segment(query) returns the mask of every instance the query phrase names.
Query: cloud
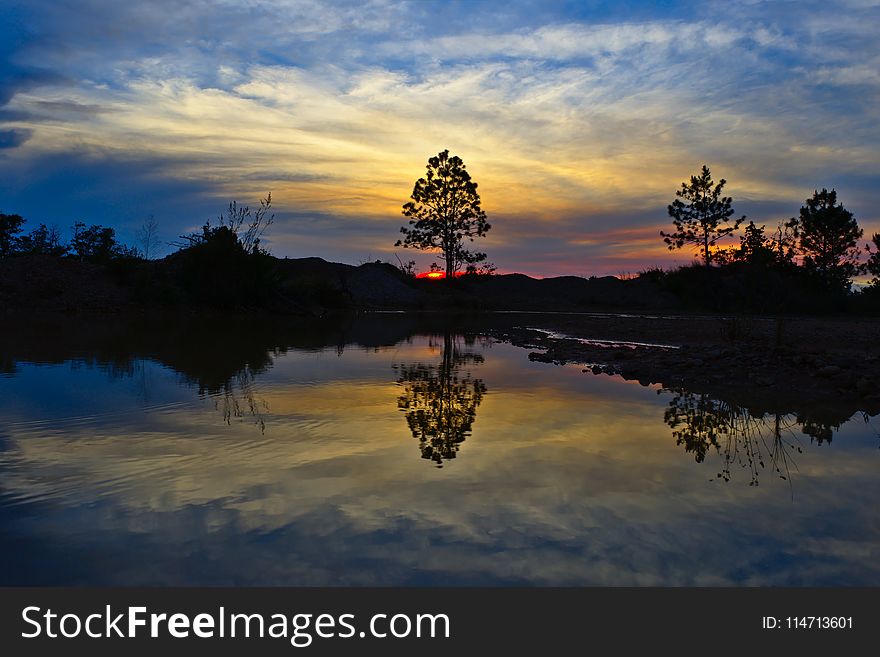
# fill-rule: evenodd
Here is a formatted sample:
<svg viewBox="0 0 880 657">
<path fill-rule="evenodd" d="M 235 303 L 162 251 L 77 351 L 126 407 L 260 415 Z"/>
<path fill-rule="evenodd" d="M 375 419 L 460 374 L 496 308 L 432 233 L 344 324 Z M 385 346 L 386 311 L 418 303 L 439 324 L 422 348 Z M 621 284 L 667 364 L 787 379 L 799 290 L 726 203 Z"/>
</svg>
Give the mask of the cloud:
<svg viewBox="0 0 880 657">
<path fill-rule="evenodd" d="M 28 129 L 12 129 L 8 130 L 0 130 L 0 150 L 15 148 L 23 144 L 31 137 L 32 131 Z"/>
<path fill-rule="evenodd" d="M 9 129 L 32 133 L 0 167 L 34 170 L 28 163 L 73 154 L 116 161 L 164 162 L 155 174 L 182 181 L 200 197 L 253 199 L 271 189 L 281 211 L 325 217 L 323 256 L 345 251 L 333 243 L 334 227 L 358 219 L 371 252 L 377 224 L 390 225 L 387 250 L 395 238 L 399 211 L 427 158 L 446 147 L 465 159 L 497 228 L 502 269 L 515 269 L 519 259 L 536 260 L 517 230 L 501 237 L 506 217 L 515 225 L 533 222 L 550 235 L 567 225 L 585 241 L 607 231 L 609 218 L 654 236 L 665 220 L 665 207 L 679 183 L 705 163 L 728 181 L 730 194 L 759 208 L 789 204 L 791 215 L 813 187 L 852 181 L 847 198 L 866 227 L 879 226 L 876 177 L 863 175 L 880 164 L 880 136 L 877 132 L 880 57 L 871 46 L 878 13 L 873 7 L 854 8 L 830 23 L 829 10 L 816 3 L 794 17 L 772 3 L 734 7 L 728 12 L 678 7 L 667 17 L 646 14 L 635 20 L 593 12 L 574 16 L 514 3 L 495 23 L 471 12 L 470 28 L 444 4 L 390 3 L 251 3 L 125 5 L 92 1 L 66 7 L 37 3 L 20 19 L 30 26 L 10 56 L 20 72 L 39 65 L 54 73 L 12 86 L 3 115 Z M 576 239 L 563 235 L 557 262 L 577 262 Z M 292 243 L 290 236 L 278 235 L 277 244 Z"/>
</svg>

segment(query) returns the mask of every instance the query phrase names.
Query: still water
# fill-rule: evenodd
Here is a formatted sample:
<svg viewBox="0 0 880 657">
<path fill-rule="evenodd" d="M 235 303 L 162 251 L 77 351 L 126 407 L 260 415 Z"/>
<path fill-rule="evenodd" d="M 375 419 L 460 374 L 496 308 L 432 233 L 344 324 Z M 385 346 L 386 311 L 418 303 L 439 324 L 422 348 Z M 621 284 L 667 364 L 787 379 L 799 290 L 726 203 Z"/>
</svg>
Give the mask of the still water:
<svg viewBox="0 0 880 657">
<path fill-rule="evenodd" d="M 409 317 L 385 315 L 340 325 L 257 326 L 243 321 L 203 325 L 38 327 L 8 338 L 0 364 L 0 584 L 123 585 L 880 585 L 880 439 L 878 418 L 859 414 L 830 426 L 791 413 L 755 414 L 722 400 L 583 372 L 583 367 L 530 362 L 526 350 L 496 340 L 477 327 L 434 329 Z"/>
</svg>

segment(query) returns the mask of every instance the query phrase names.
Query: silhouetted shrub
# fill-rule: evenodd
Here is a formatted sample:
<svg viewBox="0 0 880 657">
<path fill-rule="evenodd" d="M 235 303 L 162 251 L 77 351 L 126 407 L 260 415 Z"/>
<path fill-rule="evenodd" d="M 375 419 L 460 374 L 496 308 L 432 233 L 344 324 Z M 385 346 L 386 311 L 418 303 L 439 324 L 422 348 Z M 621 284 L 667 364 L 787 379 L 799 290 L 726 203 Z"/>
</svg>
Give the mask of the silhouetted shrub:
<svg viewBox="0 0 880 657">
<path fill-rule="evenodd" d="M 140 257 L 136 248 L 127 246 L 117 241 L 114 228 L 97 225 L 92 225 L 88 227 L 82 222 L 76 222 L 73 227 L 73 237 L 68 248 L 72 255 L 82 260 L 101 263 L 107 263 L 116 258 L 134 259 Z"/>
<path fill-rule="evenodd" d="M 68 251 L 68 247 L 62 243 L 60 232 L 56 226 L 49 227 L 41 223 L 39 226 L 23 237 L 19 238 L 17 248 L 17 252 L 24 255 L 46 255 L 58 257 L 65 255 Z"/>
<path fill-rule="evenodd" d="M 823 314 L 844 311 L 847 306 L 847 294 L 838 288 L 828 286 L 821 278 L 802 268 L 791 265 L 769 266 L 759 263 L 739 261 L 711 269 L 697 264 L 662 273 L 657 272 L 650 275 L 664 290 L 669 292 L 679 300 L 683 308 L 694 311 L 751 313 L 764 314 L 791 313 Z"/>
<path fill-rule="evenodd" d="M 4 258 L 12 254 L 16 249 L 18 239 L 16 235 L 22 231 L 22 226 L 25 222 L 24 218 L 16 214 L 9 214 L 0 213 L 0 258 Z"/>
<path fill-rule="evenodd" d="M 273 258 L 263 251 L 257 250 L 247 251 L 234 231 L 227 226 L 220 226 L 207 229 L 204 239 L 176 253 L 180 284 L 193 302 L 225 308 L 256 307 L 265 307 L 278 292 L 279 279 L 276 273 Z"/>
</svg>

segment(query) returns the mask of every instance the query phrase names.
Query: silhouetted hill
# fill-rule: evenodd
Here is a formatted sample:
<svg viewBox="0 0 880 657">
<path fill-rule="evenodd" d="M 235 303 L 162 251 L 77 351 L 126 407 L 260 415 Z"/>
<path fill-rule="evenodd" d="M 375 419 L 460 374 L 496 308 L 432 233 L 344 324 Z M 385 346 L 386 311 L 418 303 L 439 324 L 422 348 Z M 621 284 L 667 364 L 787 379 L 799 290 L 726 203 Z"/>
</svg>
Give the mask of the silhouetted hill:
<svg viewBox="0 0 880 657">
<path fill-rule="evenodd" d="M 160 308 L 238 310 L 254 310 L 297 315 L 322 315 L 331 310 L 353 309 L 478 311 L 482 310 L 658 312 L 785 313 L 837 313 L 851 311 L 857 314 L 877 312 L 876 295 L 825 296 L 809 280 L 774 271 L 757 271 L 746 267 L 706 268 L 684 268 L 671 272 L 656 272 L 623 281 L 612 276 L 584 278 L 571 276 L 537 279 L 521 274 L 466 276 L 450 281 L 412 278 L 388 263 L 374 262 L 357 266 L 326 261 L 320 258 L 280 259 L 262 254 L 244 268 L 235 263 L 195 260 L 180 252 L 156 261 L 122 259 L 99 263 L 41 255 L 11 257 L 0 261 L 0 307 L 8 313 L 35 311 L 100 313 Z"/>
<path fill-rule="evenodd" d="M 178 253 L 157 261 L 126 260 L 102 264 L 47 256 L 19 256 L 0 261 L 0 304 L 8 313 L 33 310 L 68 312 L 108 312 L 167 307 L 221 307 L 225 309 L 260 309 L 292 314 L 322 314 L 328 310 L 349 308 L 417 310 L 438 309 L 497 310 L 597 310 L 617 308 L 675 309 L 676 299 L 648 280 L 621 281 L 613 277 L 584 279 L 572 276 L 536 279 L 520 274 L 464 277 L 450 282 L 414 279 L 388 263 L 376 262 L 356 266 L 326 261 L 320 258 L 282 259 L 267 257 L 263 279 L 272 282 L 266 293 L 252 299 L 239 292 L 225 296 L 240 281 L 230 279 L 230 271 L 214 272 L 208 267 L 197 271 L 197 285 L 192 285 L 192 266 Z"/>
<path fill-rule="evenodd" d="M 570 276 L 536 279 L 520 274 L 475 277 L 475 279 L 463 281 L 463 286 L 471 294 L 497 309 L 526 310 L 596 310 L 630 308 L 634 309 L 655 310 L 660 309 L 673 310 L 680 305 L 672 295 L 664 292 L 652 281 L 637 279 L 624 281 L 611 276 L 585 279 L 580 277 Z"/>
</svg>

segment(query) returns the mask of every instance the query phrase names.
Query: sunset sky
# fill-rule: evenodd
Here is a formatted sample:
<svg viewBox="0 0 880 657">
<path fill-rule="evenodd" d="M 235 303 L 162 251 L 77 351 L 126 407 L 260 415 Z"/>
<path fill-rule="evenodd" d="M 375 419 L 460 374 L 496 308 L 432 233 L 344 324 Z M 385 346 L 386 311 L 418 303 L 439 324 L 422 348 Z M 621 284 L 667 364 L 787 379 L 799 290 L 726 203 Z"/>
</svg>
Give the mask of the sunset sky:
<svg viewBox="0 0 880 657">
<path fill-rule="evenodd" d="M 737 212 L 769 227 L 793 215 L 815 188 L 833 187 L 867 233 L 880 231 L 880 2 L 854 0 L 834 2 L 401 2 L 159 1 L 155 2 L 0 0 L 0 211 L 67 228 L 76 220 L 113 226 L 125 242 L 153 214 L 165 243 L 217 216 L 230 199 L 254 205 L 271 190 L 277 219 L 264 244 L 277 256 L 318 256 L 348 263 L 415 258 L 424 267 L 434 258 L 392 246 L 405 219 L 399 213 L 429 157 L 446 148 L 463 159 L 478 185 L 492 229 L 480 246 L 501 271 L 545 275 L 620 274 L 655 265 L 691 262 L 691 252 L 668 253 L 657 232 L 670 225 L 665 209 L 682 181 L 708 163 L 716 178 L 725 177 Z"/>
</svg>

